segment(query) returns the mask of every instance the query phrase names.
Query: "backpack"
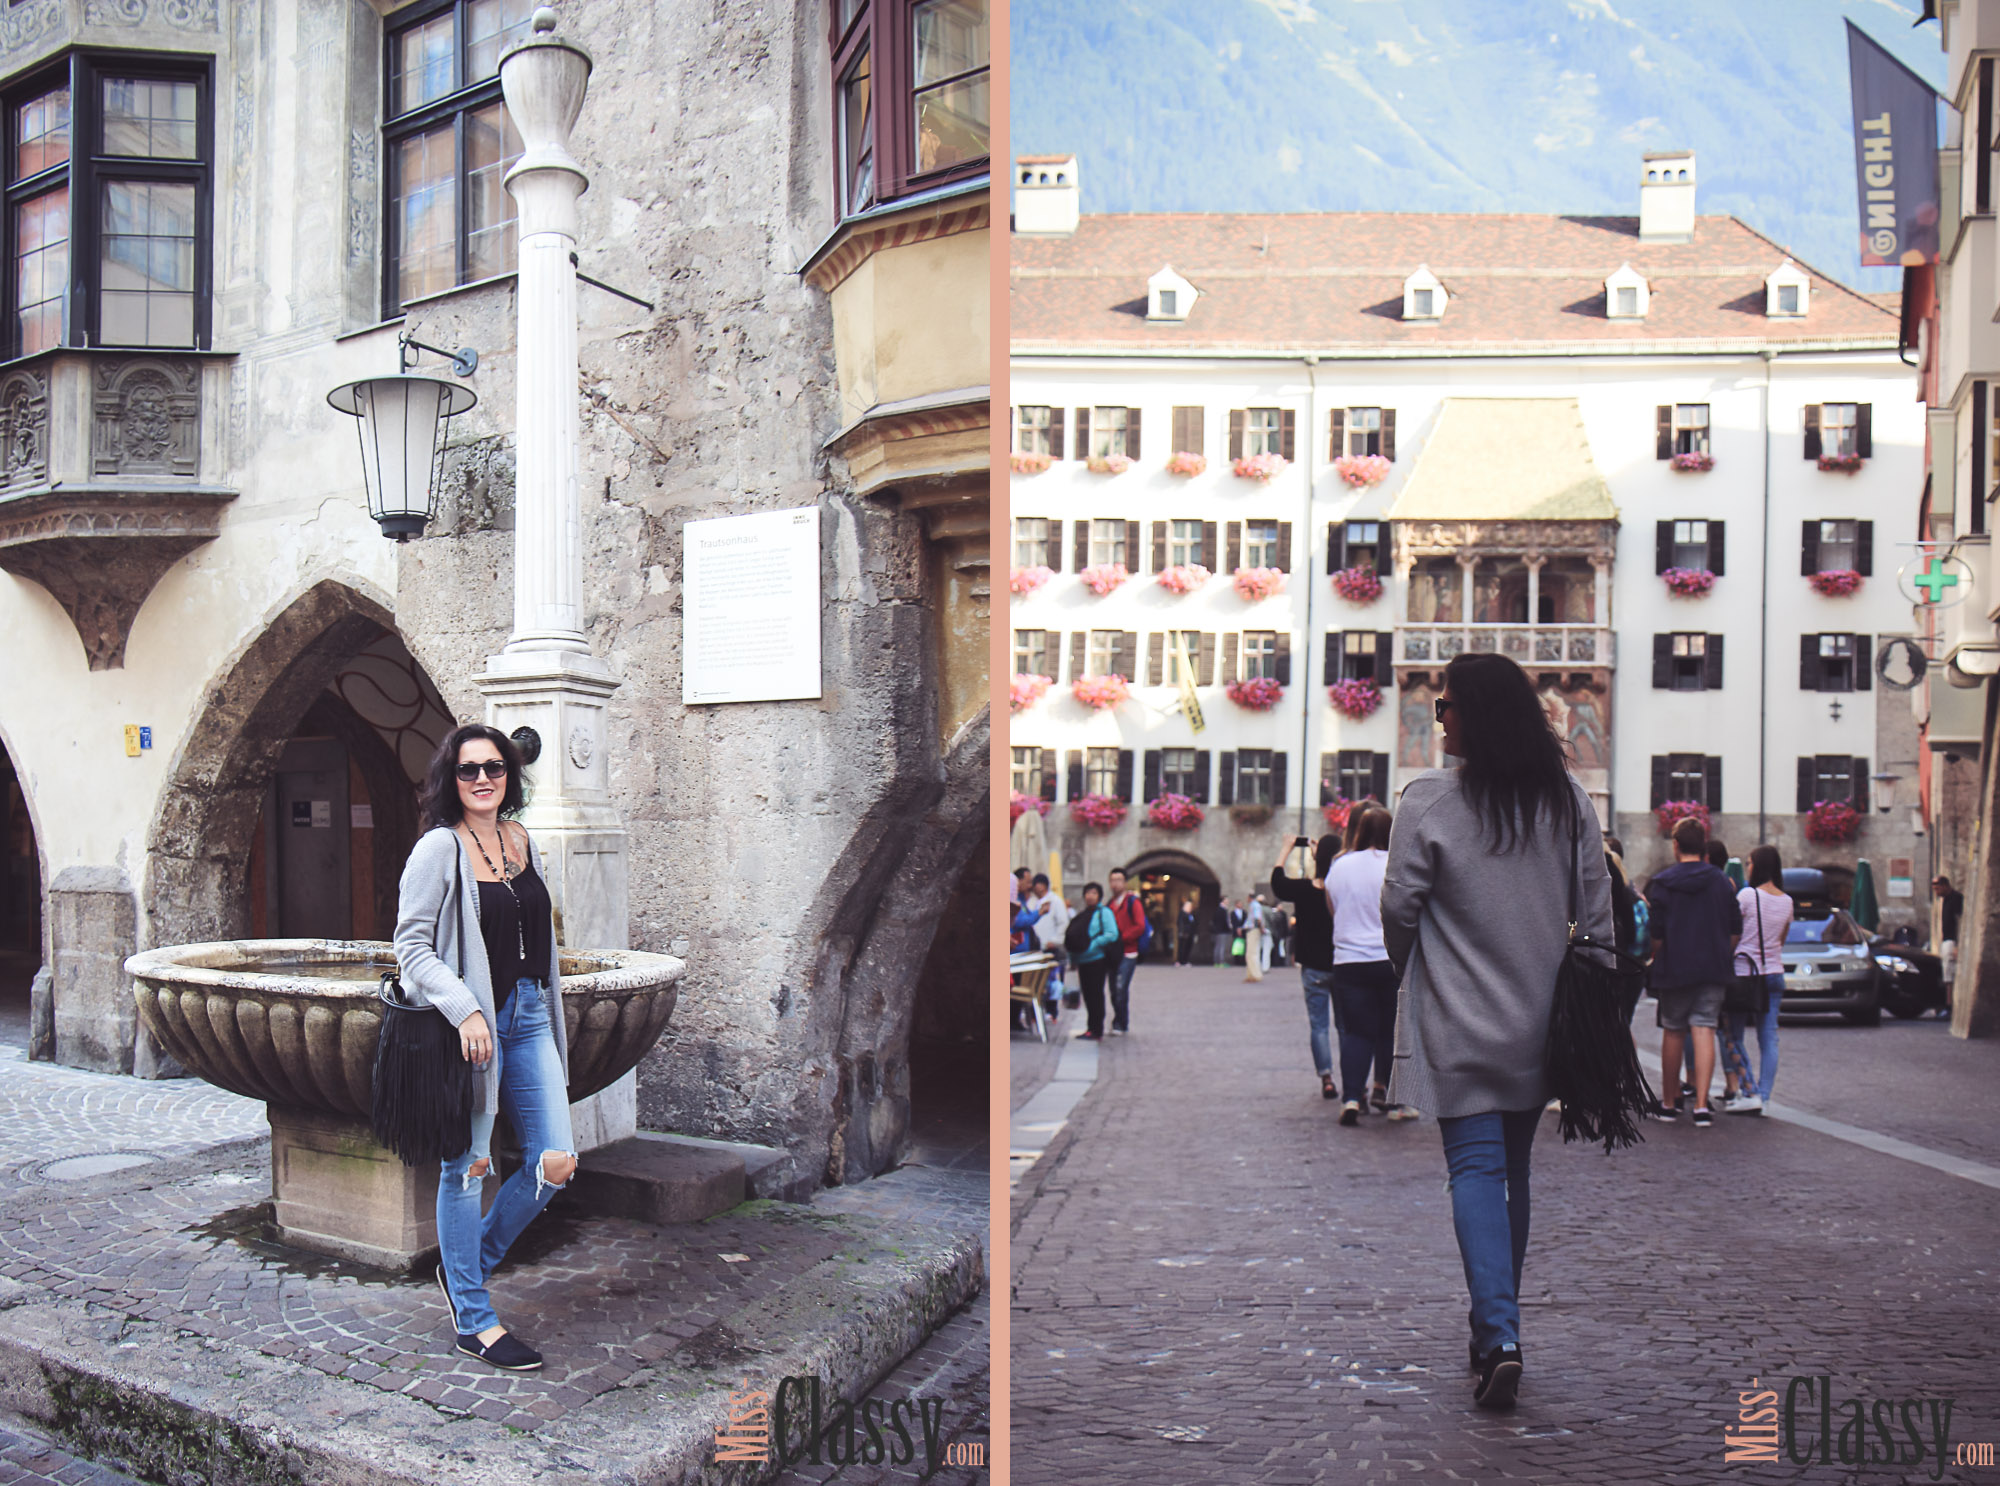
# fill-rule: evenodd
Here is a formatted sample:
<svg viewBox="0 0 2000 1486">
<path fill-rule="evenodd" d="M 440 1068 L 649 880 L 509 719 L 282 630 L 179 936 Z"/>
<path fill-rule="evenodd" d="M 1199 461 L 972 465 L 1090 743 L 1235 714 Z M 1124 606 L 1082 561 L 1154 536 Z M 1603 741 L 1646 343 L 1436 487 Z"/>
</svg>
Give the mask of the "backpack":
<svg viewBox="0 0 2000 1486">
<path fill-rule="evenodd" d="M 1080 956 L 1088 950 L 1092 937 L 1091 927 L 1097 912 L 1102 911 L 1101 904 L 1098 909 L 1087 912 L 1080 912 L 1073 917 L 1064 935 L 1063 942 L 1065 949 L 1071 957 Z"/>
<path fill-rule="evenodd" d="M 1154 938 L 1154 927 L 1149 917 L 1145 916 L 1142 908 L 1142 925 L 1138 941 L 1138 951 L 1143 955 L 1149 950 Z"/>
</svg>

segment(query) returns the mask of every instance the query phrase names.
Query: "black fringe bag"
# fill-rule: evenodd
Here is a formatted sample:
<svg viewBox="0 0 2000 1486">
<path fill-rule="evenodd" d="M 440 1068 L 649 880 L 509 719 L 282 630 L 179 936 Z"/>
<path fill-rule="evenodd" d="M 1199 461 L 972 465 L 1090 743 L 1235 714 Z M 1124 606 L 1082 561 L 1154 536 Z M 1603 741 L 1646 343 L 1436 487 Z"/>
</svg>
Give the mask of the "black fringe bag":
<svg viewBox="0 0 2000 1486">
<path fill-rule="evenodd" d="M 384 1007 L 373 1072 L 372 1126 L 377 1141 L 411 1167 L 457 1158 L 471 1147 L 471 1119 L 481 1072 L 463 1056 L 457 1029 L 436 1008 L 407 1001 L 397 971 L 383 972 L 378 995 Z M 455 874 L 452 912 L 460 911 L 462 876 Z M 463 979 L 464 949 L 461 935 L 460 975 Z"/>
<path fill-rule="evenodd" d="M 1602 1140 L 1606 1153 L 1641 1141 L 1640 1124 L 1655 1097 L 1643 1074 L 1629 1026 L 1630 1011 L 1643 987 L 1644 967 L 1637 958 L 1578 931 L 1581 822 L 1573 817 L 1568 912 L 1569 939 L 1558 971 L 1545 1049 L 1545 1069 L 1552 1097 L 1561 1101 L 1560 1126 L 1563 1142 Z"/>
</svg>

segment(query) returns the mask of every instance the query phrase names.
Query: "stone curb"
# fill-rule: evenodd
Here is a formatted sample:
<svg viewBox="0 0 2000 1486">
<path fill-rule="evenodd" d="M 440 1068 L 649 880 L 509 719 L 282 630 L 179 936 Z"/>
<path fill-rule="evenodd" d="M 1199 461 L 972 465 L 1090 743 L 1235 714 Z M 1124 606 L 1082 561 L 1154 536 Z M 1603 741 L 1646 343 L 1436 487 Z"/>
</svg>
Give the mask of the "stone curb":
<svg viewBox="0 0 2000 1486">
<path fill-rule="evenodd" d="M 65 1446 L 158 1480 L 221 1486 L 421 1486 L 503 1480 L 629 1486 L 760 1481 L 777 1475 L 777 1463 L 714 1465 L 714 1434 L 727 1423 L 728 1396 L 746 1382 L 769 1391 L 785 1376 L 817 1376 L 829 1397 L 860 1398 L 985 1284 L 986 1254 L 980 1236 L 759 1201 L 745 1207 L 779 1227 L 796 1223 L 840 1231 L 848 1240 L 841 1250 L 774 1294 L 692 1337 L 672 1354 L 542 1431 L 528 1433 L 468 1416 L 454 1417 L 408 1396 L 381 1391 L 160 1322 L 137 1321 L 105 1306 L 64 1299 L 0 1277 L 0 1407 L 54 1434 Z"/>
</svg>

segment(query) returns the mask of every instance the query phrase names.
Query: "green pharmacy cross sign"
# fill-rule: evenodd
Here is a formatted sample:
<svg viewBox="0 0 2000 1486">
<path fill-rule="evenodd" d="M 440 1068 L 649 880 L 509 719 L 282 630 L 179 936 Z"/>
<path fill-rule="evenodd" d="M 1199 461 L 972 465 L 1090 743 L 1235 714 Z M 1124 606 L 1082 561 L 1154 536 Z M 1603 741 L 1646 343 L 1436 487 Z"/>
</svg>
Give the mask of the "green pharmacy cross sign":
<svg viewBox="0 0 2000 1486">
<path fill-rule="evenodd" d="M 1974 575 L 1964 560 L 1954 555 L 1925 550 L 1903 566 L 1897 578 L 1904 595 L 1917 605 L 1935 608 L 1951 607 L 1971 597 Z"/>
<path fill-rule="evenodd" d="M 1958 585 L 1960 581 L 1957 575 L 1945 572 L 1942 560 L 1933 556 L 1913 581 L 1915 586 L 1925 591 L 1924 602 L 1935 604 L 1940 600 L 1944 588 Z"/>
</svg>

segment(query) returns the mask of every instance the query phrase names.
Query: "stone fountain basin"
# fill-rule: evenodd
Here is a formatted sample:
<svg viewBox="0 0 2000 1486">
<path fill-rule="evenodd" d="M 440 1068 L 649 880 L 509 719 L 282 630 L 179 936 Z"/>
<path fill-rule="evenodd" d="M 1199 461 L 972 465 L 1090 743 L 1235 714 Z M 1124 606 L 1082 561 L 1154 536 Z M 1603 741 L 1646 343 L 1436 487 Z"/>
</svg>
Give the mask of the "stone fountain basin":
<svg viewBox="0 0 2000 1486">
<path fill-rule="evenodd" d="M 397 966 L 392 946 L 382 942 L 311 940 L 245 940 L 169 946 L 137 954 L 126 960 L 140 1019 L 160 1044 L 190 1071 L 221 1088 L 269 1103 L 367 1121 L 372 1109 L 372 1074 L 383 1009 L 376 995 L 380 974 Z M 639 951 L 563 951 L 560 957 L 563 1011 L 569 1048 L 569 1101 L 575 1103 L 609 1086 L 638 1063 L 669 1022 L 686 964 L 678 958 Z"/>
</svg>

